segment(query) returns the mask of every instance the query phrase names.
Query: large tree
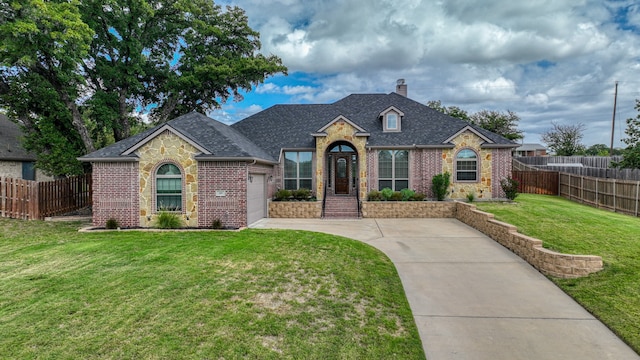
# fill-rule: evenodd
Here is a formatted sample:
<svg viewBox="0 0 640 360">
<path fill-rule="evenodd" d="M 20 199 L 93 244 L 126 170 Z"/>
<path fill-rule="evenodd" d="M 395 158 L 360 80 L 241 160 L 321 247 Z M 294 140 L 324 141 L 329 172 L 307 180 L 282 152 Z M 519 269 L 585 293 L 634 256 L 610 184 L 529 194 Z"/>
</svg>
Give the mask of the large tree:
<svg viewBox="0 0 640 360">
<path fill-rule="evenodd" d="M 620 168 L 640 169 L 640 114 L 633 118 L 629 118 L 626 120 L 627 126 L 624 133 L 628 136 L 622 140 L 627 146 L 622 152 L 623 159 L 619 162 L 612 164 L 612 166 Z M 636 100 L 635 110 L 640 111 L 640 100 Z"/>
<path fill-rule="evenodd" d="M 467 121 L 470 119 L 467 111 L 460 108 L 456 106 L 444 106 L 440 100 L 433 100 L 427 102 L 427 106 L 433 109 L 453 117 L 461 119 Z"/>
<path fill-rule="evenodd" d="M 564 125 L 553 122 L 553 128 L 543 133 L 541 139 L 557 156 L 572 156 L 581 153 L 585 148 L 581 141 L 583 137 L 584 124 L 580 123 L 568 125 Z"/>
<path fill-rule="evenodd" d="M 467 111 L 455 106 L 444 106 L 440 100 L 426 102 L 428 107 L 453 117 L 461 119 L 485 129 L 501 135 L 506 138 L 511 140 L 515 140 L 523 138 L 522 131 L 518 130 L 517 124 L 520 119 L 518 115 L 514 112 L 509 110 L 505 113 L 497 111 L 487 110 L 481 110 L 473 114 L 469 115 Z"/>
<path fill-rule="evenodd" d="M 487 110 L 480 110 L 470 116 L 470 122 L 492 132 L 499 134 L 508 139 L 515 140 L 523 138 L 522 131 L 518 130 L 517 124 L 520 119 L 518 115 L 514 112 L 509 110 L 506 113 L 497 111 Z"/>
<path fill-rule="evenodd" d="M 79 144 L 73 156 L 95 150 L 96 139 L 102 146 L 105 138 L 117 141 L 130 136 L 133 128 L 139 127 L 141 113 L 147 113 L 154 122 L 159 123 L 189 111 L 208 112 L 231 98 L 241 99 L 240 90 L 250 90 L 269 76 L 286 70 L 278 57 L 260 55 L 259 34 L 250 28 L 244 11 L 236 7 L 221 8 L 209 0 L 86 0 L 82 1 L 0 0 L 0 40 L 0 104 L 26 127 L 28 144 L 43 144 L 44 150 L 54 154 L 57 141 L 29 141 L 45 132 L 54 138 L 61 136 L 69 139 L 68 144 Z M 58 168 L 41 157 L 38 165 L 55 174 L 67 174 Z"/>
</svg>

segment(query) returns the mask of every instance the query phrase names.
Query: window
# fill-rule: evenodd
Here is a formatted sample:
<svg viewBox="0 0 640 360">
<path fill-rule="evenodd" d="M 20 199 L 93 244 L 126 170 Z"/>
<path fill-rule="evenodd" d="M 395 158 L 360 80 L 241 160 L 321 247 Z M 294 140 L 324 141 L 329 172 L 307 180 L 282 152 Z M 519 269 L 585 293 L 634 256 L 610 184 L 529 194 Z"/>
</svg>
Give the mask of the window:
<svg viewBox="0 0 640 360">
<path fill-rule="evenodd" d="M 312 189 L 312 152 L 285 152 L 284 177 L 284 183 L 285 189 L 292 190 L 303 188 L 308 189 Z"/>
<path fill-rule="evenodd" d="M 378 189 L 391 188 L 392 190 L 399 191 L 409 187 L 408 175 L 409 175 L 408 167 L 409 163 L 408 158 L 408 151 L 404 150 L 381 150 L 378 154 L 379 182 Z"/>
<path fill-rule="evenodd" d="M 477 156 L 475 152 L 469 149 L 464 149 L 459 152 L 456 156 L 456 181 L 477 181 L 477 171 L 478 167 Z"/>
<path fill-rule="evenodd" d="M 180 170 L 176 165 L 170 164 L 164 164 L 157 169 L 156 176 L 156 211 L 182 211 L 182 175 Z"/>
<path fill-rule="evenodd" d="M 386 115 L 386 130 L 398 130 L 398 118 L 397 114 L 394 113 L 390 113 Z"/>
<path fill-rule="evenodd" d="M 35 163 L 33 162 L 22 162 L 22 179 L 25 180 L 36 180 Z"/>
</svg>

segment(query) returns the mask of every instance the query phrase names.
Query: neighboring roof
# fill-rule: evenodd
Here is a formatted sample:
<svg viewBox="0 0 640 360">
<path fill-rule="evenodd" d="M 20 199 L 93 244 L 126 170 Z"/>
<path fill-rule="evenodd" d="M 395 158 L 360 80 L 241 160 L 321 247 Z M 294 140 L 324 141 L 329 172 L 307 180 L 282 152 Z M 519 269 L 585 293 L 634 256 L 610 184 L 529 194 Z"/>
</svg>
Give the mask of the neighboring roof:
<svg viewBox="0 0 640 360">
<path fill-rule="evenodd" d="M 21 144 L 21 138 L 23 137 L 23 133 L 19 125 L 11 121 L 4 115 L 0 113 L 0 160 L 11 161 L 36 161 L 36 156 L 26 151 Z"/>
<path fill-rule="evenodd" d="M 184 138 L 203 152 L 195 157 L 200 160 L 213 159 L 251 159 L 269 162 L 276 162 L 272 157 L 239 132 L 224 124 L 197 112 L 191 112 L 141 133 L 91 153 L 79 158 L 82 161 L 133 161 L 138 160 L 134 153 L 129 153 L 129 150 L 136 149 L 155 137 L 157 132 L 166 129 L 174 132 Z"/>
<path fill-rule="evenodd" d="M 408 98 L 395 93 L 388 94 L 358 94 L 350 95 L 332 104 L 286 105 L 276 105 L 236 123 L 231 126 L 268 152 L 273 158 L 278 158 L 281 149 L 310 149 L 315 148 L 314 138 L 309 135 L 320 129 L 339 116 L 343 116 L 370 134 L 367 146 L 372 147 L 417 146 L 446 147 L 449 138 L 468 126 L 492 142 L 486 147 L 518 147 L 512 141 L 462 120 L 446 115 Z M 391 107 L 393 107 L 405 113 L 402 120 L 402 132 L 384 132 L 382 123 L 379 118 L 380 114 Z"/>
<path fill-rule="evenodd" d="M 546 150 L 546 147 L 540 144 L 534 143 L 528 143 L 526 144 L 522 144 L 518 147 L 513 150 L 518 151 L 529 151 L 542 150 Z"/>
</svg>

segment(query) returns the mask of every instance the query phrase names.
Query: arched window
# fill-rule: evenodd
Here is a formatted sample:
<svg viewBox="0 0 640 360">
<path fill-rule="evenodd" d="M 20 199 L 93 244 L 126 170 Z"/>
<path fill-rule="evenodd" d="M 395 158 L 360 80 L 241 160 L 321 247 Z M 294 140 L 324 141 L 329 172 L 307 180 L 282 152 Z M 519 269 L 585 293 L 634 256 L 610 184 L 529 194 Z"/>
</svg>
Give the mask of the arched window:
<svg viewBox="0 0 640 360">
<path fill-rule="evenodd" d="M 467 149 L 462 149 L 456 156 L 456 181 L 466 181 L 473 182 L 477 181 L 478 177 L 478 159 L 477 155 L 473 150 Z"/>
<path fill-rule="evenodd" d="M 156 176 L 156 211 L 182 211 L 182 175 L 180 170 L 175 164 L 164 164 L 157 169 Z"/>
</svg>

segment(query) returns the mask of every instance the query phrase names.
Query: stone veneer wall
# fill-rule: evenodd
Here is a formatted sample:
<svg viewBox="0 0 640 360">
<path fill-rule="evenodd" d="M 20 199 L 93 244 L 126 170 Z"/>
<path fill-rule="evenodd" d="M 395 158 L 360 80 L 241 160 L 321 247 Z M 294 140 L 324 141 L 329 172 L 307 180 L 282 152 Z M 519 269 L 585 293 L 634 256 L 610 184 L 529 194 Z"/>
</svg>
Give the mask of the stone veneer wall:
<svg viewBox="0 0 640 360">
<path fill-rule="evenodd" d="M 138 162 L 120 162 L 114 163 L 109 162 L 105 163 L 92 163 L 93 197 L 93 225 L 97 227 L 104 227 L 107 220 L 111 218 L 116 219 L 121 227 L 136 227 L 140 225 L 139 220 L 139 201 L 138 188 L 139 190 L 138 166 Z"/>
<path fill-rule="evenodd" d="M 139 158 L 139 163 L 140 221 L 141 226 L 145 227 L 152 226 L 157 216 L 155 193 L 155 173 L 160 166 L 167 163 L 171 163 L 179 167 L 182 173 L 183 186 L 182 199 L 182 209 L 181 214 L 185 225 L 193 227 L 198 226 L 198 163 L 193 157 L 201 152 L 170 131 L 165 131 L 138 149 L 136 153 Z"/>
<path fill-rule="evenodd" d="M 447 202 L 422 201 L 412 202 L 375 201 L 362 201 L 362 217 L 365 218 L 455 218 L 456 208 L 456 203 L 451 201 Z"/>
<path fill-rule="evenodd" d="M 325 170 L 326 166 L 326 152 L 329 146 L 338 141 L 346 141 L 356 150 L 358 157 L 360 198 L 365 198 L 367 190 L 367 157 L 365 148 L 367 139 L 366 137 L 356 137 L 357 129 L 345 121 L 339 120 L 330 125 L 325 131 L 328 136 L 320 136 L 316 137 L 316 164 L 315 168 L 316 190 L 316 195 L 318 199 L 323 199 L 324 195 L 324 187 L 326 174 Z"/>
<path fill-rule="evenodd" d="M 198 227 L 210 227 L 215 219 L 221 220 L 223 226 L 239 228 L 247 226 L 247 186 L 248 168 L 246 162 L 222 162 L 204 161 L 199 163 L 198 181 L 200 185 L 198 191 Z"/>
<path fill-rule="evenodd" d="M 269 201 L 268 207 L 269 217 L 272 218 L 320 218 L 322 214 L 322 201 L 305 202 L 285 201 L 286 202 L 273 201 Z"/>
<path fill-rule="evenodd" d="M 449 198 L 454 199 L 465 199 L 468 193 L 474 193 L 477 199 L 483 199 L 495 197 L 492 194 L 492 149 L 481 149 L 482 139 L 470 131 L 466 131 L 451 141 L 456 146 L 452 149 L 445 149 L 442 153 L 443 162 L 442 171 L 443 173 L 448 171 L 452 176 Z M 474 150 L 478 155 L 478 165 L 480 169 L 478 182 L 455 182 L 455 157 L 458 152 L 466 148 Z"/>
<path fill-rule="evenodd" d="M 480 211 L 473 205 L 460 202 L 456 202 L 457 206 L 456 213 L 457 219 L 471 226 L 495 240 L 518 255 L 544 274 L 564 278 L 573 278 L 585 276 L 603 269 L 602 257 L 589 255 L 571 255 L 558 253 L 542 247 L 542 241 L 518 233 L 515 226 L 494 220 L 494 215 Z"/>
</svg>

